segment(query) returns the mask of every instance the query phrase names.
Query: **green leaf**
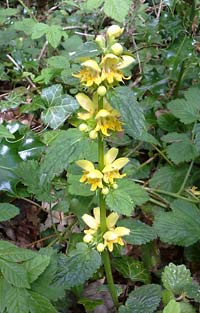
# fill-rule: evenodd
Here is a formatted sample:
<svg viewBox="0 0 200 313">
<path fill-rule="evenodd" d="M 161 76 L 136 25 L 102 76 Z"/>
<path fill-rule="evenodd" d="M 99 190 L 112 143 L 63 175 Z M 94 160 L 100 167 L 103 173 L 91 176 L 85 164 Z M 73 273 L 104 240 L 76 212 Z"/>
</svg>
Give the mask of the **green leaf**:
<svg viewBox="0 0 200 313">
<path fill-rule="evenodd" d="M 155 239 L 156 239 L 157 235 L 154 228 L 138 220 L 134 220 L 133 218 L 128 218 L 119 221 L 118 226 L 122 226 L 126 227 L 130 229 L 130 233 L 129 236 L 126 237 L 126 242 L 133 245 L 140 245 L 145 244 Z"/>
<path fill-rule="evenodd" d="M 34 27 L 36 23 L 33 19 L 29 18 L 24 18 L 20 21 L 18 21 L 14 23 L 14 28 L 19 31 L 21 31 L 30 36 L 32 33 Z"/>
<path fill-rule="evenodd" d="M 91 10 L 99 8 L 99 6 L 101 6 L 104 1 L 105 0 L 87 0 L 86 2 L 86 6 L 87 10 Z"/>
<path fill-rule="evenodd" d="M 5 126 L 1 125 L 0 126 L 0 137 L 5 138 L 11 139 L 15 139 L 15 136 L 12 134 L 10 132 Z"/>
<path fill-rule="evenodd" d="M 134 206 L 131 198 L 128 193 L 124 192 L 123 192 L 119 189 L 115 189 L 117 190 L 110 190 L 110 191 L 106 197 L 106 203 L 109 208 L 114 211 L 120 214 L 127 215 L 125 216 L 129 216 L 132 214 Z"/>
<path fill-rule="evenodd" d="M 132 281 L 138 281 L 142 282 L 146 284 L 150 282 L 150 278 L 149 274 L 142 263 L 142 262 L 135 260 L 132 257 L 125 256 L 118 258 L 114 258 L 112 261 L 112 263 L 115 269 L 122 274 L 124 278 L 127 278 L 131 280 Z"/>
<path fill-rule="evenodd" d="M 173 115 L 180 119 L 181 122 L 185 124 L 189 124 L 194 122 L 198 120 L 200 117 L 199 110 L 200 112 L 200 105 L 199 100 L 200 96 L 200 92 L 199 88 L 193 88 L 195 87 L 191 88 L 185 92 L 184 93 L 184 98 L 182 99 L 176 99 L 169 102 L 167 106 Z"/>
<path fill-rule="evenodd" d="M 187 162 L 194 159 L 196 156 L 197 158 L 197 152 L 196 148 L 194 144 L 189 138 L 186 134 L 180 133 L 182 134 L 174 133 L 170 133 L 162 137 L 162 140 L 165 141 L 170 142 L 171 144 L 167 146 L 167 152 L 168 156 L 175 164 L 179 164 L 183 162 Z"/>
<path fill-rule="evenodd" d="M 100 54 L 101 54 L 101 50 L 100 50 L 98 45 L 94 42 L 86 42 L 84 43 L 78 47 L 75 51 L 71 52 L 70 52 L 69 56 L 71 60 L 80 59 L 87 57 L 87 58 L 91 58 Z"/>
<path fill-rule="evenodd" d="M 184 286 L 184 290 L 188 298 L 195 299 L 193 300 L 200 303 L 200 285 L 196 283 L 191 283 L 189 284 L 188 284 Z"/>
<path fill-rule="evenodd" d="M 56 84 L 42 90 L 41 97 L 45 102 L 47 106 L 47 109 L 43 111 L 41 117 L 44 123 L 49 125 L 51 128 L 55 129 L 62 125 L 67 118 L 76 110 L 77 110 L 79 106 L 76 100 L 76 99 L 69 95 L 62 95 L 63 89 L 62 85 Z"/>
<path fill-rule="evenodd" d="M 167 267 L 166 265 L 162 274 L 162 281 L 164 286 L 167 290 L 171 291 L 175 294 L 181 294 L 184 289 L 184 285 L 188 285 L 187 284 L 192 282 L 192 279 L 190 271 L 184 266 L 186 265 L 178 265 L 178 266 L 172 263 L 170 263 Z"/>
<path fill-rule="evenodd" d="M 24 266 L 28 274 L 28 279 L 30 283 L 34 282 L 44 271 L 46 269 L 50 262 L 50 257 L 45 255 L 38 255 L 33 258 L 25 262 Z"/>
<path fill-rule="evenodd" d="M 119 309 L 119 313 L 151 313 L 155 312 L 155 311 L 158 306 L 160 302 L 161 296 L 161 288 L 159 285 L 151 284 L 149 285 L 143 286 L 138 288 L 130 293 L 127 301 L 126 302 L 125 306 L 121 306 Z"/>
<path fill-rule="evenodd" d="M 8 291 L 9 285 L 7 281 L 1 276 L 0 279 L 0 312 L 4 312 L 6 305 L 6 295 Z"/>
<path fill-rule="evenodd" d="M 57 311 L 52 305 L 47 298 L 46 298 L 35 292 L 31 291 L 29 291 L 30 296 L 31 296 L 29 300 L 29 304 L 30 312 L 33 313 L 57 313 Z"/>
<path fill-rule="evenodd" d="M 105 0 L 104 9 L 106 15 L 119 22 L 123 22 L 125 18 L 129 11 L 131 2 L 130 0 L 125 0 L 127 1 L 121 0 Z"/>
<path fill-rule="evenodd" d="M 124 128 L 128 135 L 129 134 L 131 137 L 136 138 L 140 138 L 145 131 L 145 120 L 144 115 L 138 103 L 137 102 L 134 92 L 128 87 L 124 86 L 125 87 L 118 87 L 108 93 L 108 100 L 111 105 L 120 112 L 121 116 L 121 119 L 124 124 Z"/>
<path fill-rule="evenodd" d="M 70 65 L 68 59 L 67 60 L 66 56 L 53 56 L 49 58 L 48 59 L 48 66 L 51 67 L 52 67 L 56 69 L 66 69 L 70 67 Z"/>
<path fill-rule="evenodd" d="M 17 288 L 13 286 L 9 286 L 6 296 L 6 305 L 8 313 L 28 313 L 29 311 L 29 295 L 26 289 L 21 288 Z"/>
<path fill-rule="evenodd" d="M 41 23 L 36 23 L 33 28 L 32 30 L 32 34 L 31 38 L 33 39 L 37 39 L 41 37 L 46 34 L 46 33 L 48 30 L 49 26 L 47 24 Z"/>
<path fill-rule="evenodd" d="M 175 300 L 172 299 L 167 305 L 164 309 L 163 313 L 181 313 L 180 304 L 180 303 L 175 301 Z"/>
<path fill-rule="evenodd" d="M 161 212 L 155 216 L 154 226 L 161 240 L 168 243 L 173 244 L 184 246 L 188 246 L 191 245 L 200 239 L 200 213 L 198 208 L 193 204 L 183 200 L 176 200 L 171 204 L 172 212 Z"/>
<path fill-rule="evenodd" d="M 78 243 L 75 250 L 74 249 L 68 257 L 63 255 L 58 266 L 58 272 L 55 279 L 56 285 L 61 286 L 67 289 L 72 287 L 81 285 L 93 275 L 101 265 L 101 257 L 99 253 L 86 245 L 86 244 L 82 243 Z"/>
<path fill-rule="evenodd" d="M 46 34 L 46 38 L 47 40 L 53 48 L 57 48 L 57 47 L 59 44 L 63 35 L 63 32 L 61 27 L 57 25 L 52 25 L 48 27 Z"/>
<path fill-rule="evenodd" d="M 97 146 L 95 142 L 84 136 L 79 130 L 75 129 L 70 129 L 66 131 L 61 133 L 52 143 L 49 147 L 41 165 L 41 175 L 46 175 L 47 180 L 51 180 L 55 175 L 59 175 L 63 170 L 67 168 L 70 163 L 76 160 L 81 159 L 88 159 L 96 161 L 97 155 Z"/>
<path fill-rule="evenodd" d="M 6 261 L 2 259 L 0 259 L 0 269 L 4 278 L 11 284 L 17 287 L 22 288 L 30 288 L 30 287 L 26 271 L 24 269 L 23 265 Z"/>
<path fill-rule="evenodd" d="M 192 131 L 194 135 L 194 142 L 197 152 L 200 153 L 200 123 L 196 123 L 198 124 L 195 124 L 193 131 Z"/>
<path fill-rule="evenodd" d="M 193 306 L 189 303 L 184 302 L 180 302 L 181 313 L 196 313 L 196 311 Z"/>
<path fill-rule="evenodd" d="M 189 167 L 185 166 L 178 168 L 167 165 L 165 165 L 156 171 L 150 181 L 150 187 L 166 191 L 171 191 L 175 193 L 178 192 L 181 186 L 187 172 L 188 168 Z M 176 179 L 173 178 L 176 177 Z"/>
<path fill-rule="evenodd" d="M 9 242 L 1 240 L 0 243 L 0 258 L 10 262 L 22 262 L 30 259 L 36 256 L 36 252 L 35 252 L 31 250 L 20 248 L 14 245 Z"/>
<path fill-rule="evenodd" d="M 19 208 L 18 208 L 15 206 L 11 204 L 7 203 L 0 203 L 0 221 L 4 221 L 9 220 L 19 214 Z"/>
<path fill-rule="evenodd" d="M 82 175 L 76 175 L 68 174 L 68 177 L 69 189 L 68 189 L 70 194 L 75 195 L 87 197 L 93 195 L 93 192 L 89 190 L 91 186 L 87 184 L 84 184 L 80 182 L 80 179 Z"/>
</svg>

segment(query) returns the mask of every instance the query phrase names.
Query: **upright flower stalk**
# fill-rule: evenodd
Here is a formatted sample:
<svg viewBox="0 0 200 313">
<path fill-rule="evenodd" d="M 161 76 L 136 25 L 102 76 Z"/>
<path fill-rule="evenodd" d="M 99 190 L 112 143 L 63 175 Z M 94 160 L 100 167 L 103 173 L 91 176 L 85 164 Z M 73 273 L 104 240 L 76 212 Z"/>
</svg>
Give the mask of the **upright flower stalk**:
<svg viewBox="0 0 200 313">
<path fill-rule="evenodd" d="M 81 217 L 85 223 L 89 228 L 84 230 L 83 241 L 90 245 L 101 253 L 107 281 L 112 297 L 115 306 L 118 307 L 118 300 L 112 274 L 109 253 L 113 251 L 115 245 L 124 245 L 123 236 L 129 235 L 130 230 L 125 227 L 117 227 L 116 224 L 120 217 L 115 211 L 107 215 L 106 198 L 110 190 L 118 188 L 117 180 L 123 178 L 126 174 L 120 172 L 124 166 L 128 163 L 128 159 L 124 157 L 117 158 L 118 152 L 117 148 L 106 149 L 105 144 L 105 138 L 111 135 L 113 132 L 122 131 L 122 123 L 120 120 L 120 114 L 108 102 L 106 98 L 106 94 L 109 89 L 119 85 L 119 83 L 131 78 L 123 74 L 123 69 L 130 65 L 135 59 L 131 56 L 123 53 L 123 47 L 116 39 L 123 33 L 123 29 L 116 25 L 112 25 L 108 29 L 105 35 L 97 35 L 96 42 L 102 50 L 102 54 L 97 59 L 88 59 L 82 62 L 80 72 L 73 75 L 79 79 L 81 84 L 85 87 L 86 93 L 77 93 L 76 98 L 80 105 L 80 109 L 77 115 L 77 123 L 80 130 L 88 134 L 91 140 L 98 140 L 98 164 L 94 164 L 88 160 L 79 160 L 75 162 L 82 170 L 82 175 L 80 182 L 90 185 L 90 190 L 98 193 L 98 207 L 93 209 L 93 215 L 85 214 Z"/>
</svg>

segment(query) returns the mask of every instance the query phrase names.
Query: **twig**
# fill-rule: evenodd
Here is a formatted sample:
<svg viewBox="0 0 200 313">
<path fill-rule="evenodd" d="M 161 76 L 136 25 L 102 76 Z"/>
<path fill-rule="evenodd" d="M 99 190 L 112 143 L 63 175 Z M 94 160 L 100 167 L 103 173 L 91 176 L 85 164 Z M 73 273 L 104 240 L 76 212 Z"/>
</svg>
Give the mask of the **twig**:
<svg viewBox="0 0 200 313">
<path fill-rule="evenodd" d="M 74 33 L 82 36 L 87 36 L 94 37 L 96 36 L 91 34 L 79 32 L 75 31 L 77 32 Z"/>
<path fill-rule="evenodd" d="M 6 5 L 8 9 L 9 7 L 9 0 L 6 0 Z"/>
<path fill-rule="evenodd" d="M 45 42 L 38 57 L 37 59 L 38 63 L 41 59 L 42 58 L 47 46 L 48 46 L 48 41 L 45 41 Z"/>
<path fill-rule="evenodd" d="M 66 26 L 61 29 L 66 30 L 81 29 L 87 29 L 87 26 L 85 25 L 80 26 L 78 25 L 75 25 L 71 26 Z"/>
<path fill-rule="evenodd" d="M 21 68 L 17 62 L 12 58 L 13 57 L 8 54 L 6 54 L 7 58 L 14 64 L 19 71 L 23 72 Z M 34 88 L 36 88 L 36 86 L 29 77 L 25 77 L 25 78 L 30 85 Z"/>
<path fill-rule="evenodd" d="M 159 20 L 162 8 L 163 2 L 162 0 L 161 0 L 159 5 L 158 12 L 156 18 L 158 20 Z"/>
<path fill-rule="evenodd" d="M 169 165 L 174 166 L 174 165 L 167 157 L 160 149 L 153 144 L 152 145 L 157 152 L 166 160 Z"/>
</svg>

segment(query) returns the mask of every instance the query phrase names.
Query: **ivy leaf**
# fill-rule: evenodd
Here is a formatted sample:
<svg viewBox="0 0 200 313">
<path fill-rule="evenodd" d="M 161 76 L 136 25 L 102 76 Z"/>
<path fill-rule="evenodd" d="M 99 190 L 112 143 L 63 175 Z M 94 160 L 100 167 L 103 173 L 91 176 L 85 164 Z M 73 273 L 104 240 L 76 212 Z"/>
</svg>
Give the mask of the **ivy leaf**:
<svg viewBox="0 0 200 313">
<path fill-rule="evenodd" d="M 10 132 L 5 126 L 1 125 L 0 126 L 0 138 L 3 137 L 1 138 L 15 139 L 15 136 L 11 133 Z"/>
<path fill-rule="evenodd" d="M 180 119 L 181 122 L 185 124 L 189 124 L 194 122 L 198 120 L 200 117 L 199 110 L 200 112 L 200 104 L 199 100 L 200 96 L 200 92 L 199 88 L 193 88 L 195 87 L 191 88 L 185 92 L 184 93 L 184 98 L 182 99 L 176 99 L 169 102 L 167 106 L 173 115 Z"/>
<path fill-rule="evenodd" d="M 19 214 L 19 208 L 18 208 L 15 206 L 11 204 L 7 203 L 0 203 L 0 221 L 4 221 L 9 220 Z"/>
<path fill-rule="evenodd" d="M 50 257 L 45 255 L 38 255 L 33 258 L 25 262 L 24 266 L 28 274 L 28 279 L 30 283 L 34 282 L 44 271 L 46 269 L 50 262 Z"/>
<path fill-rule="evenodd" d="M 153 284 L 149 284 L 151 285 L 146 285 L 138 288 L 130 293 L 127 301 L 126 302 L 125 306 L 121 306 L 119 309 L 119 313 L 151 313 L 155 312 L 156 308 L 157 308 L 160 302 L 161 296 L 161 288 L 159 285 Z"/>
<path fill-rule="evenodd" d="M 55 129 L 59 127 L 74 111 L 78 109 L 79 105 L 75 98 L 69 95 L 62 95 L 63 89 L 62 85 L 58 84 L 56 84 L 42 90 L 41 97 L 44 101 L 46 103 L 47 109 L 43 111 L 41 117 L 44 123 L 49 125 L 51 128 Z"/>
<path fill-rule="evenodd" d="M 163 313 L 181 313 L 180 304 L 179 302 L 176 302 L 173 298 L 167 305 L 164 309 Z"/>
<path fill-rule="evenodd" d="M 174 244 L 183 246 L 187 246 L 191 245 L 200 239 L 200 213 L 198 208 L 193 204 L 183 200 L 176 200 L 171 204 L 172 212 L 161 212 L 155 216 L 154 226 L 159 236 L 162 241 L 170 244 Z"/>
<path fill-rule="evenodd" d="M 22 288 L 17 288 L 14 286 L 9 286 L 9 287 L 6 294 L 6 305 L 8 313 L 25 313 L 29 312 L 29 295 L 26 289 Z"/>
<path fill-rule="evenodd" d="M 110 209 L 120 214 L 127 215 L 125 216 L 129 216 L 132 214 L 134 206 L 133 202 L 131 198 L 128 193 L 124 192 L 119 189 L 115 189 L 117 190 L 110 190 L 110 191 L 106 197 L 106 203 Z"/>
<path fill-rule="evenodd" d="M 26 271 L 24 269 L 23 265 L 6 261 L 2 259 L 0 259 L 0 269 L 4 278 L 11 284 L 19 288 L 30 288 L 30 287 Z"/>
<path fill-rule="evenodd" d="M 78 243 L 75 250 L 68 256 L 63 255 L 58 266 L 58 272 L 55 279 L 57 285 L 62 286 L 67 289 L 76 286 L 83 284 L 87 280 L 92 277 L 92 276 L 97 270 L 101 264 L 101 257 L 99 253 L 86 245 L 86 244 L 82 243 Z"/>
<path fill-rule="evenodd" d="M 45 312 L 52 313 L 57 313 L 57 311 L 52 305 L 49 301 L 48 299 L 37 293 L 32 291 L 29 291 L 30 296 L 31 296 L 29 300 L 29 304 L 30 312 L 33 313 L 39 313 L 37 312 L 43 313 L 47 313 Z"/>
<path fill-rule="evenodd" d="M 127 218 L 127 219 L 120 220 L 118 223 L 118 226 L 122 226 L 126 227 L 130 229 L 130 233 L 129 236 L 126 237 L 126 242 L 133 245 L 140 245 L 145 244 L 155 239 L 156 239 L 157 235 L 155 229 L 152 227 L 138 220 L 135 220 L 131 218 Z"/>
<path fill-rule="evenodd" d="M 41 164 L 41 175 L 46 175 L 46 178 L 49 182 L 55 175 L 59 175 L 63 170 L 67 168 L 70 163 L 76 160 L 81 159 L 88 159 L 92 160 L 97 158 L 97 146 L 95 142 L 91 140 L 87 137 L 77 129 L 70 129 L 63 132 L 59 135 L 57 137 L 48 148 L 47 153 L 43 160 Z"/>
<path fill-rule="evenodd" d="M 132 257 L 125 256 L 118 258 L 114 258 L 112 261 L 112 263 L 115 269 L 122 274 L 124 278 L 127 278 L 131 280 L 132 281 L 138 281 L 142 282 L 146 284 L 150 282 L 150 278 L 149 274 L 142 263 L 142 262 L 135 260 Z"/>
<path fill-rule="evenodd" d="M 117 110 L 119 111 L 121 115 L 121 119 L 124 124 L 124 128 L 127 133 L 128 134 L 133 138 L 140 138 L 145 131 L 145 120 L 144 115 L 137 101 L 133 91 L 128 87 L 124 86 L 125 87 L 118 87 L 108 93 L 108 100 L 111 105 Z M 117 5 L 119 8 L 119 3 Z"/>
<path fill-rule="evenodd" d="M 184 289 L 184 285 L 188 285 L 187 284 L 192 282 L 192 279 L 190 271 L 184 266 L 186 265 L 178 265 L 178 266 L 172 263 L 171 263 L 167 266 L 165 266 L 164 271 L 162 274 L 162 281 L 164 286 L 167 290 L 171 291 L 175 294 L 181 294 Z"/>
<path fill-rule="evenodd" d="M 119 22 L 123 22 L 125 18 L 129 11 L 131 2 L 130 0 L 125 0 L 127 1 L 121 0 L 105 0 L 104 9 L 106 15 Z"/>
<path fill-rule="evenodd" d="M 194 144 L 189 138 L 186 134 L 180 133 L 182 134 L 174 133 L 170 133 L 162 137 L 163 142 L 164 141 L 172 143 L 171 144 L 167 146 L 167 153 L 169 157 L 175 164 L 179 164 L 183 162 L 187 162 L 194 159 L 198 155 L 197 152 L 196 148 Z"/>
</svg>

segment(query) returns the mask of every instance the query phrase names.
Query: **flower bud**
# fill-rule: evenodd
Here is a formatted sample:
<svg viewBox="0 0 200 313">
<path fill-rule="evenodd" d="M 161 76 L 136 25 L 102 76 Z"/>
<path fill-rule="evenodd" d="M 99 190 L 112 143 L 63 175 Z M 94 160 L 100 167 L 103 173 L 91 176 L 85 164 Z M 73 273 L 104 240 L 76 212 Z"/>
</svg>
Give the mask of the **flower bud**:
<svg viewBox="0 0 200 313">
<path fill-rule="evenodd" d="M 107 195 L 109 192 L 109 188 L 108 187 L 104 187 L 103 189 L 102 187 L 102 193 L 103 195 Z"/>
<path fill-rule="evenodd" d="M 96 139 L 98 134 L 97 133 L 95 130 L 91 130 L 93 131 L 90 131 L 89 135 L 90 139 L 94 139 L 92 140 Z"/>
<path fill-rule="evenodd" d="M 104 49 L 105 47 L 105 40 L 104 36 L 101 35 L 97 35 L 96 39 L 95 40 L 96 43 L 98 44 L 100 48 Z"/>
<path fill-rule="evenodd" d="M 99 243 L 97 246 L 97 250 L 100 252 L 103 252 L 105 248 L 105 245 L 103 243 Z"/>
<path fill-rule="evenodd" d="M 112 185 L 113 189 L 118 189 L 118 185 L 119 184 L 115 183 Z"/>
<path fill-rule="evenodd" d="M 123 50 L 123 48 L 121 44 L 120 43 L 116 43 L 112 45 L 111 48 L 112 52 L 116 55 L 118 56 L 122 54 Z"/>
<path fill-rule="evenodd" d="M 102 97 L 105 96 L 105 95 L 107 91 L 106 87 L 104 86 L 99 86 L 97 90 L 97 94 Z"/>
<path fill-rule="evenodd" d="M 87 131 L 88 127 L 87 124 L 83 123 L 79 125 L 79 130 L 83 132 L 86 131 Z"/>
<path fill-rule="evenodd" d="M 90 243 L 93 239 L 93 236 L 91 234 L 87 234 L 83 237 L 83 241 L 86 243 Z"/>
<path fill-rule="evenodd" d="M 119 27 L 118 25 L 113 25 L 109 27 L 107 31 L 107 35 L 110 37 L 117 38 L 122 34 L 124 29 Z"/>
</svg>

